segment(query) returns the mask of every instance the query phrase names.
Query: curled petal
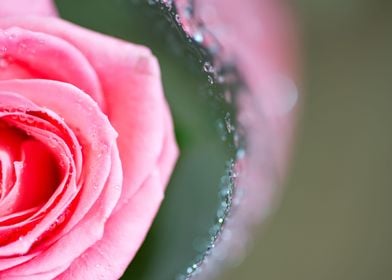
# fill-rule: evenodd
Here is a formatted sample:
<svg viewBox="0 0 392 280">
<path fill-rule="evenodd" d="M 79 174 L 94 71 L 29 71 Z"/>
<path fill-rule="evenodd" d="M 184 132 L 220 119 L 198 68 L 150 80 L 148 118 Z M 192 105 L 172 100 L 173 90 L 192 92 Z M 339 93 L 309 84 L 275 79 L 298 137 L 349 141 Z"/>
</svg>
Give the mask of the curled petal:
<svg viewBox="0 0 392 280">
<path fill-rule="evenodd" d="M 54 36 L 39 32 L 33 32 L 29 30 L 16 27 L 12 27 L 4 30 L 0 31 L 0 45 L 2 49 L 0 56 L 2 66 L 0 70 L 0 80 L 6 80 L 22 78 L 27 79 L 38 78 L 61 81 L 69 83 L 84 91 L 92 97 L 100 106 L 104 110 L 103 96 L 100 84 L 96 73 L 91 65 L 80 51 L 68 42 Z"/>
</svg>

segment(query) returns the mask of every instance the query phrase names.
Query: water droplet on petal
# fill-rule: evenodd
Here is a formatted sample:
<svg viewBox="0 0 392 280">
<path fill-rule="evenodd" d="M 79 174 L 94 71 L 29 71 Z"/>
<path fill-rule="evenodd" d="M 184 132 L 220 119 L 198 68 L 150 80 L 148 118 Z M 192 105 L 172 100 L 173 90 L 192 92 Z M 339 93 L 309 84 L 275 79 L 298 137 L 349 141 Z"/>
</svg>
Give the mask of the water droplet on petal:
<svg viewBox="0 0 392 280">
<path fill-rule="evenodd" d="M 3 69 L 7 67 L 9 64 L 7 60 L 3 57 L 0 57 L 0 68 L 4 68 Z"/>
</svg>

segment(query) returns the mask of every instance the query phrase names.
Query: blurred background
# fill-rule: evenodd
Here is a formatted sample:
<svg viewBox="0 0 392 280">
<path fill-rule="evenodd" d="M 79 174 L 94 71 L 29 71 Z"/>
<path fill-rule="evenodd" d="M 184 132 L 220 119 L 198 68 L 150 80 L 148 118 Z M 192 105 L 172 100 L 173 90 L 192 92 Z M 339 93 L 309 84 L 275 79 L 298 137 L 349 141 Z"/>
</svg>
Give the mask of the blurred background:
<svg viewBox="0 0 392 280">
<path fill-rule="evenodd" d="M 391 220 L 392 204 L 392 57 L 392 2 L 379 0 L 312 1 L 308 0 L 290 1 L 297 13 L 302 40 L 303 79 L 301 89 L 303 106 L 299 122 L 293 160 L 280 205 L 274 215 L 264 224 L 251 248 L 251 252 L 241 265 L 226 272 L 220 279 L 230 280 L 241 279 L 257 279 L 280 280 L 287 279 L 316 280 L 367 280 L 371 279 L 384 280 L 392 279 L 392 224 Z"/>
<path fill-rule="evenodd" d="M 392 209 L 392 108 L 392 2 L 380 0 L 334 0 L 326 1 L 294 0 L 289 3 L 295 11 L 299 27 L 299 35 L 302 48 L 302 83 L 300 87 L 302 107 L 297 128 L 292 162 L 281 199 L 275 212 L 254 234 L 254 240 L 250 243 L 248 256 L 236 266 L 228 269 L 221 275 L 220 280 L 255 279 L 282 280 L 287 279 L 316 280 L 387 280 L 392 279 L 392 224 L 390 216 Z M 143 247 L 123 279 L 154 280 L 174 279 L 177 273 L 185 268 L 195 253 L 194 244 L 198 237 L 202 236 L 211 223 L 217 201 L 218 183 L 228 154 L 216 135 L 215 116 L 205 104 L 209 101 L 197 92 L 206 90 L 201 73 L 193 69 L 181 48 L 157 35 L 168 31 L 170 27 L 155 17 L 135 9 L 126 1 L 71 1 L 57 1 L 62 16 L 84 26 L 151 47 L 160 60 L 165 88 L 175 118 L 176 132 L 182 152 L 182 156 L 172 180 L 163 206 Z"/>
</svg>

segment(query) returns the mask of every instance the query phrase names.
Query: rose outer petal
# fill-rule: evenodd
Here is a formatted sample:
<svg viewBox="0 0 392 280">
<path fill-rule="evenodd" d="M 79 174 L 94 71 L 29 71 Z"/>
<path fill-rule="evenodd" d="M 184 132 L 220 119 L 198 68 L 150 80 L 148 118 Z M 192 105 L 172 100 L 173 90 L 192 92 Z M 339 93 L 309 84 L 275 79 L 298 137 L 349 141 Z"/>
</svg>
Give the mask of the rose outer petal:
<svg viewBox="0 0 392 280">
<path fill-rule="evenodd" d="M 130 260 L 134 257 L 146 235 L 146 229 L 149 228 L 163 198 L 163 193 L 157 190 L 160 188 L 162 180 L 158 171 L 150 175 L 138 191 L 129 202 L 113 215 L 110 218 L 105 227 L 105 232 L 103 238 L 74 261 L 68 269 L 56 279 L 68 280 L 69 279 L 83 279 L 87 280 L 106 279 L 119 279 L 128 265 Z"/>
<path fill-rule="evenodd" d="M 16 27 L 1 30 L 0 35 L 0 43 L 1 49 L 0 60 L 2 60 L 2 66 L 0 70 L 0 80 L 6 80 L 23 78 L 28 79 L 36 79 L 40 78 L 44 79 L 62 81 L 72 84 L 88 94 L 98 103 L 104 112 L 104 105 L 101 87 L 97 76 L 94 70 L 83 54 L 76 48 L 68 42 L 57 37 Z"/>
<path fill-rule="evenodd" d="M 159 156 L 157 164 L 161 179 L 162 189 L 164 191 L 167 184 L 168 184 L 169 180 L 174 168 L 179 152 L 178 148 L 176 144 L 176 141 L 174 133 L 172 133 L 174 129 L 173 125 L 173 121 L 170 113 L 169 106 L 165 103 L 164 110 L 164 114 L 163 118 L 166 132 L 165 135 L 163 145 L 160 156 Z"/>
<path fill-rule="evenodd" d="M 171 117 L 167 106 L 165 106 L 165 118 L 168 132 L 165 137 L 164 144 L 156 167 L 134 196 L 124 205 L 113 213 L 105 226 L 105 231 L 102 239 L 97 242 L 89 249 L 73 262 L 71 266 L 62 274 L 57 278 L 62 280 L 78 278 L 83 279 L 119 279 L 137 252 L 145 238 L 149 228 L 158 210 L 163 197 L 164 186 L 167 184 L 175 164 L 179 152 L 174 140 L 174 135 L 170 133 L 172 126 Z"/>
<path fill-rule="evenodd" d="M 48 0 L 0 0 L 0 17 L 15 16 L 35 15 L 46 16 L 57 16 L 57 12 L 52 0 Z"/>
</svg>

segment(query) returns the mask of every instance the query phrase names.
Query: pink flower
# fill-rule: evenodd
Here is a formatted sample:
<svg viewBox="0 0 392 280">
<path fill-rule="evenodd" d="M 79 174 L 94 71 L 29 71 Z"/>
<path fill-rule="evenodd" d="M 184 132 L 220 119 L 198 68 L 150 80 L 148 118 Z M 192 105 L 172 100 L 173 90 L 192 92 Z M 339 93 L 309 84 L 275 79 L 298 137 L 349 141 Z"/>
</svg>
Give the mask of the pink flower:
<svg viewBox="0 0 392 280">
<path fill-rule="evenodd" d="M 57 18 L 51 2 L 46 0 L 1 0 L 0 5 L 0 148 L 1 178 L 0 201 L 0 279 L 116 279 L 120 277 L 142 243 L 160 204 L 168 180 L 178 153 L 174 138 L 171 117 L 163 94 L 158 63 L 146 47 L 136 45 L 93 32 Z"/>
</svg>

